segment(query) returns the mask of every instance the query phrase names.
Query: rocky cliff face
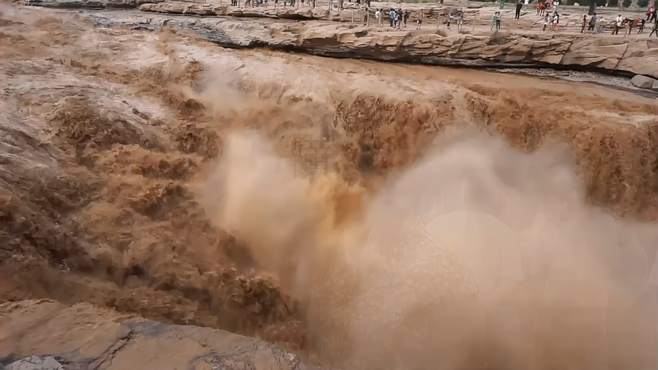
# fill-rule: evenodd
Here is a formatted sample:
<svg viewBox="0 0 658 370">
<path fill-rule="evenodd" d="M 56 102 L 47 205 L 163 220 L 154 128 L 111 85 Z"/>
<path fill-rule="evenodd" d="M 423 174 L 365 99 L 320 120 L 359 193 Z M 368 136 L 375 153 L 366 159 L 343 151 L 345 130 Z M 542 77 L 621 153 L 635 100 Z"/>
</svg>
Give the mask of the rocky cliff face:
<svg viewBox="0 0 658 370">
<path fill-rule="evenodd" d="M 155 28 L 165 24 L 194 30 L 207 39 L 226 47 L 266 47 L 274 49 L 294 50 L 317 55 L 442 65 L 551 67 L 593 70 L 622 74 L 637 74 L 658 78 L 658 39 L 645 39 L 564 33 L 502 32 L 493 35 L 485 31 L 447 35 L 433 30 L 413 31 L 393 31 L 328 21 L 362 21 L 364 15 L 352 9 L 331 13 L 325 8 L 241 8 L 203 3 L 154 0 L 31 0 L 30 4 L 61 8 L 137 8 L 144 13 L 120 14 L 96 14 L 93 19 L 104 24 L 120 24 L 143 28 L 145 23 Z M 213 18 L 172 18 L 162 14 L 206 16 Z M 216 16 L 268 18 L 243 20 L 235 18 L 214 18 Z M 305 20 L 310 22 L 288 23 L 286 19 Z"/>
<path fill-rule="evenodd" d="M 83 8 L 96 9 L 115 8 L 124 9 L 135 8 L 147 2 L 157 3 L 164 0 L 25 0 L 30 5 L 53 8 L 74 9 Z"/>
<path fill-rule="evenodd" d="M 88 304 L 67 306 L 48 300 L 0 304 L 0 367 L 27 369 L 57 368 L 58 363 L 65 369 L 226 369 L 249 369 L 296 370 L 308 369 L 297 356 L 271 344 L 252 338 L 242 336 L 219 330 L 192 326 L 168 325 L 143 319 L 119 314 L 113 311 L 97 308 Z"/>
<path fill-rule="evenodd" d="M 149 27 L 155 29 L 164 25 L 193 30 L 205 38 L 226 47 L 244 48 L 251 47 L 265 47 L 274 49 L 299 51 L 316 55 L 440 65 L 552 67 L 556 68 L 593 70 L 619 74 L 639 74 L 658 78 L 658 40 L 585 35 L 564 33 L 541 34 L 537 33 L 519 34 L 504 32 L 492 35 L 484 32 L 469 34 L 453 34 L 446 36 L 438 32 L 422 31 L 381 31 L 376 28 L 324 21 L 292 22 L 280 20 L 221 18 L 199 18 L 169 17 L 165 15 L 137 13 L 127 15 L 97 13 L 92 17 L 97 23 L 130 26 L 143 25 L 148 18 Z M 258 10 L 229 10 L 197 4 L 169 3 L 144 4 L 139 7 L 144 12 L 211 15 L 216 14 L 288 18 L 313 18 L 320 15 L 318 9 L 315 14 L 310 10 L 286 10 L 276 14 Z"/>
</svg>

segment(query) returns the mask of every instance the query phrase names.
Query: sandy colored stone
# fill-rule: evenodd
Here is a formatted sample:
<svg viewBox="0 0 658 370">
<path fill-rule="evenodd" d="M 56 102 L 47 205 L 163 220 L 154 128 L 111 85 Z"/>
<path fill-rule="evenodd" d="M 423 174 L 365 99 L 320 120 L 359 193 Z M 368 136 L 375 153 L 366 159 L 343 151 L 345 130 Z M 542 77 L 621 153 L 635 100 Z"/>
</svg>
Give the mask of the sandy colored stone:
<svg viewBox="0 0 658 370">
<path fill-rule="evenodd" d="M 304 368 L 297 356 L 259 340 L 215 329 L 192 326 L 169 325 L 134 317 L 123 315 L 111 310 L 98 308 L 84 303 L 68 306 L 49 300 L 33 300 L 0 304 L 0 364 L 4 358 L 19 358 L 48 355 L 83 368 L 112 369 L 195 369 L 214 368 L 229 369 L 283 370 Z"/>
<path fill-rule="evenodd" d="M 631 79 L 631 83 L 635 86 L 640 88 L 651 89 L 658 81 L 652 78 L 641 75 L 636 75 Z"/>
</svg>

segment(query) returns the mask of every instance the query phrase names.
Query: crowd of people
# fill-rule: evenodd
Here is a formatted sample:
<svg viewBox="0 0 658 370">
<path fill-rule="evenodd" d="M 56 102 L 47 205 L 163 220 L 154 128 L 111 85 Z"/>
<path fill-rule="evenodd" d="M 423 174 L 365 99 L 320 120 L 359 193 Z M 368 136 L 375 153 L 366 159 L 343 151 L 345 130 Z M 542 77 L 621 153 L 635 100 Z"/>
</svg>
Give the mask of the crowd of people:
<svg viewBox="0 0 658 370">
<path fill-rule="evenodd" d="M 620 31 L 626 35 L 631 35 L 636 29 L 638 34 L 643 33 L 647 22 L 654 24 L 650 36 L 655 33 L 658 37 L 658 18 L 656 14 L 656 8 L 650 6 L 646 13 L 646 17 L 638 16 L 634 18 L 625 17 L 620 14 L 610 23 L 601 16 L 594 12 L 591 16 L 584 14 L 580 25 L 580 32 L 583 33 L 587 32 L 596 33 L 604 32 L 606 28 L 611 28 L 611 35 L 619 35 Z M 558 31 L 560 26 L 560 13 L 558 10 L 559 4 L 557 1 L 547 0 L 543 1 L 541 0 L 536 3 L 536 14 L 543 18 L 543 31 L 549 30 L 554 31 Z"/>
<path fill-rule="evenodd" d="M 643 34 L 647 23 L 654 24 L 648 36 L 658 35 L 658 17 L 656 8 L 650 6 L 645 17 L 638 16 L 634 18 L 624 17 L 620 14 L 611 22 L 607 21 L 601 16 L 594 13 L 590 16 L 584 13 L 580 25 L 580 32 L 598 33 L 612 30 L 612 35 L 619 35 L 622 30 L 624 35 L 631 35 L 634 31 L 638 34 Z M 542 17 L 542 31 L 559 31 L 561 26 L 561 14 L 559 8 L 560 3 L 556 0 L 540 0 L 535 4 L 537 16 Z M 397 29 L 406 28 L 410 12 L 402 9 L 390 9 L 387 13 L 382 9 L 376 9 L 375 14 L 377 24 L 381 26 L 383 17 L 388 16 L 390 28 Z M 446 15 L 444 20 L 438 22 L 450 29 L 451 24 L 456 24 L 459 31 L 464 23 L 464 12 L 460 9 L 454 9 Z M 502 25 L 502 14 L 501 10 L 496 10 L 491 19 L 491 32 L 500 32 Z M 527 0 L 517 0 L 515 7 L 515 20 L 520 19 L 523 7 L 527 4 Z M 416 29 L 420 29 L 422 22 L 421 18 L 415 19 Z M 502 10 L 505 0 L 499 0 Z"/>
<path fill-rule="evenodd" d="M 620 14 L 613 20 L 611 35 L 619 35 L 620 31 L 626 35 L 631 35 L 636 29 L 638 35 L 643 33 L 647 22 L 653 23 L 653 26 L 649 36 L 656 34 L 658 38 L 658 17 L 656 17 L 656 9 L 650 8 L 647 12 L 645 17 L 638 16 L 634 18 L 625 17 Z M 584 34 L 585 30 L 595 33 L 603 32 L 603 28 L 606 24 L 603 18 L 595 13 L 588 18 L 587 14 L 583 15 L 580 32 Z"/>
<path fill-rule="evenodd" d="M 392 8 L 388 10 L 389 25 L 391 28 L 398 29 L 406 28 L 410 13 L 409 11 L 400 8 L 396 9 Z M 376 9 L 375 14 L 378 26 L 382 26 L 382 18 L 384 14 L 383 9 Z"/>
<path fill-rule="evenodd" d="M 611 22 L 594 12 L 591 16 L 584 14 L 580 23 L 580 32 L 600 33 L 607 31 L 614 35 L 624 34 L 631 35 L 635 30 L 637 34 L 642 34 L 647 23 L 653 25 L 648 37 L 658 36 L 658 20 L 657 9 L 650 5 L 644 17 L 638 16 L 633 18 L 625 17 L 620 14 Z M 365 6 L 364 24 L 370 24 L 369 18 L 374 14 L 378 27 L 383 27 L 384 19 L 388 17 L 388 26 L 392 29 L 406 29 L 411 13 L 408 9 L 394 8 L 387 9 L 379 8 L 374 10 L 370 9 L 370 0 L 349 0 Z M 561 15 L 559 9 L 559 0 L 539 0 L 535 2 L 536 14 L 543 22 L 542 31 L 559 31 L 561 27 Z M 298 6 L 297 1 L 299 1 L 301 6 L 308 6 L 315 7 L 316 0 L 242 0 L 245 6 L 254 6 L 269 5 L 272 1 L 276 7 L 281 2 L 283 6 Z M 452 24 L 456 24 L 459 32 L 465 22 L 463 10 L 456 8 L 439 18 L 439 26 L 443 23 L 449 30 Z M 496 9 L 491 19 L 491 32 L 500 32 L 502 25 L 502 11 Z M 514 18 L 519 21 L 524 6 L 528 5 L 528 0 L 516 0 Z M 417 14 L 413 21 L 416 25 L 417 30 L 421 29 L 423 21 L 422 16 Z M 506 0 L 498 0 L 501 10 L 504 8 Z M 231 0 L 231 5 L 239 7 L 239 0 Z M 343 0 L 339 0 L 339 9 L 342 9 Z"/>
<path fill-rule="evenodd" d="M 389 27 L 393 29 L 402 29 L 407 27 L 407 24 L 411 15 L 411 11 L 400 8 L 397 9 L 393 8 L 389 9 L 387 12 L 380 8 L 375 10 L 374 15 L 376 20 L 376 24 L 380 27 L 382 27 L 384 17 L 388 16 Z M 445 25 L 449 30 L 452 24 L 456 24 L 458 32 L 460 31 L 465 21 L 463 9 L 452 9 L 447 15 L 439 18 L 439 24 Z M 413 22 L 416 24 L 416 30 L 420 30 L 422 26 L 423 20 L 421 15 L 418 12 Z M 368 23 L 367 19 L 364 19 L 364 23 Z"/>
</svg>

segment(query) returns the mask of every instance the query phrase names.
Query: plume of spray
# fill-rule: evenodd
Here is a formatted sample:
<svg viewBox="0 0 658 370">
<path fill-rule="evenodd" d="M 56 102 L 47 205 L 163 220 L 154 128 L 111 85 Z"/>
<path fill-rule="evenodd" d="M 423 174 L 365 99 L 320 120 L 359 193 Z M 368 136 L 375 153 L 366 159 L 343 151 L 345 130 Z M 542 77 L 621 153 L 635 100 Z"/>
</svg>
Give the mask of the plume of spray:
<svg viewBox="0 0 658 370">
<path fill-rule="evenodd" d="M 298 174 L 290 161 L 279 157 L 268 143 L 253 132 L 237 132 L 229 136 L 223 157 L 201 196 L 215 222 L 246 243 L 260 266 L 280 279 L 282 287 L 303 304 L 313 349 L 326 361 L 347 369 L 655 369 L 657 349 L 656 286 L 650 277 L 658 244 L 658 231 L 654 225 L 623 220 L 586 204 L 581 184 L 568 157 L 559 147 L 549 145 L 531 154 L 517 152 L 498 139 L 480 133 L 464 132 L 441 139 L 424 158 L 395 176 L 372 195 L 357 186 L 346 184 L 332 173 L 309 177 Z"/>
</svg>

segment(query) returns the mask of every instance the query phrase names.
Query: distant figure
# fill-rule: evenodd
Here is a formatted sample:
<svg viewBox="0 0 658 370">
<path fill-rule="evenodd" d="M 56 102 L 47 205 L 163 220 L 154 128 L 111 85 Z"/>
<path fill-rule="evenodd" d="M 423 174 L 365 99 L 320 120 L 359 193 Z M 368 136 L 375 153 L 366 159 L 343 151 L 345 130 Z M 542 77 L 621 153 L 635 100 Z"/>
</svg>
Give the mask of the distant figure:
<svg viewBox="0 0 658 370">
<path fill-rule="evenodd" d="M 658 20 L 658 9 L 657 9 L 654 7 L 649 20 L 647 21 L 651 22 L 656 20 L 657 18 Z"/>
<path fill-rule="evenodd" d="M 382 16 L 381 11 L 380 9 L 377 9 L 375 13 L 375 14 L 377 25 L 380 29 L 381 27 L 381 20 Z"/>
<path fill-rule="evenodd" d="M 643 32 L 646 21 L 643 17 L 640 21 L 638 32 L 638 34 L 641 34 Z"/>
<path fill-rule="evenodd" d="M 619 29 L 622 27 L 624 19 L 623 18 L 621 15 L 622 14 L 619 14 L 616 19 L 614 25 L 612 33 L 612 35 L 618 35 Z"/>
<path fill-rule="evenodd" d="M 497 32 L 500 30 L 501 26 L 501 15 L 500 11 L 496 11 L 493 16 L 492 20 L 492 24 L 491 28 L 493 32 L 494 28 L 495 26 L 495 31 Z"/>
<path fill-rule="evenodd" d="M 390 9 L 389 12 L 389 17 L 390 27 L 393 28 L 394 26 L 395 19 L 396 15 L 396 13 L 394 9 Z"/>
<path fill-rule="evenodd" d="M 499 8 L 502 9 L 504 8 L 506 1 L 507 0 L 499 0 Z"/>
<path fill-rule="evenodd" d="M 587 25 L 587 15 L 585 14 L 584 13 L 581 28 L 581 29 L 580 33 L 584 33 L 584 31 Z"/>
<path fill-rule="evenodd" d="M 658 36 L 658 18 L 654 17 L 654 25 L 652 30 L 649 36 L 650 38 L 655 32 L 657 38 Z"/>
<path fill-rule="evenodd" d="M 541 30 L 545 32 L 549 24 L 549 15 L 547 12 L 544 16 L 543 29 Z"/>
<path fill-rule="evenodd" d="M 422 22 L 422 17 L 421 19 L 420 17 L 416 19 L 416 26 L 417 24 L 416 30 L 421 30 Z"/>
<path fill-rule="evenodd" d="M 639 19 L 634 20 L 632 19 L 628 19 L 628 30 L 627 35 L 631 35 L 631 33 L 636 22 L 639 23 Z"/>
<path fill-rule="evenodd" d="M 463 10 L 460 9 L 458 13 L 457 20 L 458 32 L 461 32 L 461 29 L 464 23 L 464 14 Z"/>
<path fill-rule="evenodd" d="M 602 15 L 599 20 L 598 18 L 597 20 L 597 24 L 595 32 L 597 33 L 601 33 L 602 31 L 603 26 L 605 23 L 605 19 Z"/>
<path fill-rule="evenodd" d="M 649 7 L 646 13 L 646 20 L 649 21 L 651 20 L 652 13 L 654 12 L 654 7 L 652 6 L 650 7 Z"/>
<path fill-rule="evenodd" d="M 556 11 L 555 11 L 552 18 L 552 22 L 551 25 L 552 31 L 559 31 L 559 19 L 560 17 L 558 12 Z"/>
<path fill-rule="evenodd" d="M 404 28 L 406 28 L 409 16 L 410 16 L 410 12 L 407 10 L 405 10 L 403 16 Z"/>
<path fill-rule="evenodd" d="M 520 19 L 521 9 L 522 11 L 523 4 L 521 0 L 517 0 L 515 12 L 515 18 L 516 20 Z"/>
<path fill-rule="evenodd" d="M 595 31 L 595 29 L 597 21 L 597 17 L 596 13 L 593 13 L 592 17 L 590 18 L 588 27 L 588 31 Z"/>
</svg>

